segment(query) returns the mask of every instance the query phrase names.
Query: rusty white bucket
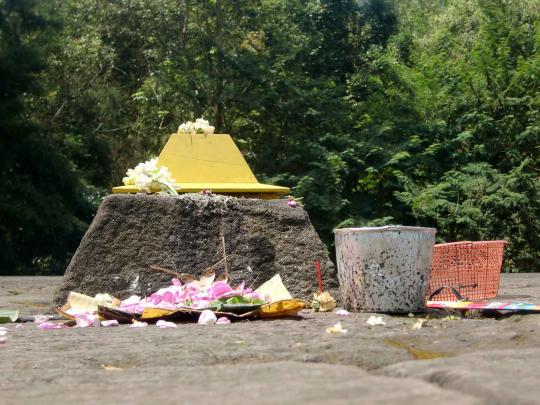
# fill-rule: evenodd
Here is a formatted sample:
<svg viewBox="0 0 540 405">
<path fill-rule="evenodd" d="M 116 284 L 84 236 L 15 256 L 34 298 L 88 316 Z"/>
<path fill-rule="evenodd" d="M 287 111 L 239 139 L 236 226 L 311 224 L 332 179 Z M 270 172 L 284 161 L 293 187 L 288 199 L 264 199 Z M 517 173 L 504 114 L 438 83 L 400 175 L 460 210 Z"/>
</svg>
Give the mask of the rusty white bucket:
<svg viewBox="0 0 540 405">
<path fill-rule="evenodd" d="M 348 228 L 335 230 L 336 253 L 338 274 L 343 302 L 347 309 L 353 311 L 382 312 L 420 312 L 426 309 L 425 295 L 428 287 L 436 229 L 431 228 L 397 226 L 366 228 Z"/>
</svg>

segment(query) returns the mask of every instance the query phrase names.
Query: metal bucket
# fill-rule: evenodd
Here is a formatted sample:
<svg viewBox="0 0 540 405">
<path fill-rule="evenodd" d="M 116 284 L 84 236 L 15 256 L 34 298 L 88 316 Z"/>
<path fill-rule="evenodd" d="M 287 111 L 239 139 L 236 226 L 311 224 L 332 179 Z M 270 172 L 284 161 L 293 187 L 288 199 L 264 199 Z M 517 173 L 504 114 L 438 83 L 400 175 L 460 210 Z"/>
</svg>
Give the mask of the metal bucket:
<svg viewBox="0 0 540 405">
<path fill-rule="evenodd" d="M 353 311 L 382 312 L 398 312 L 403 313 L 424 311 L 426 307 L 425 296 L 428 285 L 436 230 L 432 228 L 397 226 L 387 226 L 371 228 L 348 228 L 335 230 L 335 237 L 338 275 L 343 302 L 347 309 Z"/>
</svg>

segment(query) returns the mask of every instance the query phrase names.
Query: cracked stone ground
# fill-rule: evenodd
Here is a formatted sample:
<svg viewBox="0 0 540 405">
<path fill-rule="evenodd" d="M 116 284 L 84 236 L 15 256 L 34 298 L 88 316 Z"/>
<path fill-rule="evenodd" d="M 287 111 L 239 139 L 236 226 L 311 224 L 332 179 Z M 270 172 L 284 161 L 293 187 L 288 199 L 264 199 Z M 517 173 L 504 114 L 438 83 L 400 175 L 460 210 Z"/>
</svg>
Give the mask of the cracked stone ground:
<svg viewBox="0 0 540 405">
<path fill-rule="evenodd" d="M 540 404 L 540 315 L 517 315 L 500 319 L 431 320 L 427 326 L 419 330 L 410 329 L 414 320 L 404 317 L 382 315 L 386 325 L 374 327 L 365 324 L 370 314 L 354 314 L 343 319 L 334 314 L 304 313 L 301 320 L 283 320 L 246 322 L 208 327 L 191 324 L 179 325 L 178 329 L 160 329 L 154 326 L 137 329 L 125 327 L 52 330 L 39 330 L 31 323 L 20 329 L 8 324 L 8 342 L 0 346 L 0 404 L 97 403 L 255 403 L 259 404 L 306 403 L 342 404 L 349 403 L 395 403 L 407 400 L 407 405 L 419 403 L 454 404 Z M 57 277 L 0 277 L 0 308 L 19 308 L 22 316 L 50 312 L 52 295 L 61 278 Z M 500 297 L 540 303 L 540 274 L 523 274 L 502 276 Z M 340 320 L 349 333 L 343 335 L 327 334 L 325 329 Z"/>
</svg>

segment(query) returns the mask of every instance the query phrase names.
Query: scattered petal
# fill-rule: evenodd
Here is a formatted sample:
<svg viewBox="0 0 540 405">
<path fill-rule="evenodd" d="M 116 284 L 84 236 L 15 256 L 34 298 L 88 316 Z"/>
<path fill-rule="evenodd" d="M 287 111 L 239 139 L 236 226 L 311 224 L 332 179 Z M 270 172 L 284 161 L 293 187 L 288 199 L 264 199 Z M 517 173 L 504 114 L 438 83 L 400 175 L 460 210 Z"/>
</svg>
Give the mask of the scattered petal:
<svg viewBox="0 0 540 405">
<path fill-rule="evenodd" d="M 98 327 L 101 325 L 100 320 L 98 315 L 90 314 L 79 314 L 75 316 L 76 323 L 76 327 L 82 328 L 89 327 Z"/>
<path fill-rule="evenodd" d="M 344 309 L 342 309 L 335 312 L 335 314 L 339 316 L 349 316 L 350 314 L 350 312 Z"/>
<path fill-rule="evenodd" d="M 0 331 L 8 331 L 8 329 L 4 327 L 0 327 Z"/>
<path fill-rule="evenodd" d="M 51 318 L 50 316 L 42 315 L 37 315 L 35 316 L 34 317 L 34 322 L 39 324 L 44 322 L 48 322 Z"/>
<path fill-rule="evenodd" d="M 46 322 L 44 322 L 39 324 L 36 326 L 40 329 L 46 330 L 55 329 L 60 329 L 64 327 L 62 324 L 58 323 Z"/>
<path fill-rule="evenodd" d="M 105 321 L 101 321 L 101 326 L 106 327 L 110 327 L 119 326 L 119 324 L 118 320 L 103 320 Z"/>
<path fill-rule="evenodd" d="M 130 325 L 130 327 L 135 328 L 139 328 L 148 326 L 148 323 L 144 322 L 134 321 L 133 324 Z"/>
<path fill-rule="evenodd" d="M 370 317 L 366 322 L 368 325 L 373 326 L 386 325 L 386 324 L 382 319 L 382 317 L 370 316 Z"/>
<path fill-rule="evenodd" d="M 7 335 L 7 330 L 0 330 L 0 336 L 4 336 Z"/>
<path fill-rule="evenodd" d="M 158 320 L 156 324 L 157 327 L 162 328 L 177 328 L 177 326 L 175 323 L 166 321 L 164 320 Z"/>
<path fill-rule="evenodd" d="M 217 322 L 217 318 L 213 311 L 209 310 L 203 310 L 201 314 L 198 321 L 198 324 L 203 325 L 212 325 L 216 323 Z"/>
<path fill-rule="evenodd" d="M 427 320 L 425 319 L 420 319 L 412 325 L 412 329 L 414 330 L 418 330 L 422 328 L 426 323 L 427 325 Z"/>
<path fill-rule="evenodd" d="M 343 329 L 341 322 L 338 322 L 333 326 L 326 329 L 326 332 L 329 333 L 343 333 L 341 334 L 347 333 L 347 329 Z"/>
<path fill-rule="evenodd" d="M 216 324 L 230 324 L 231 322 L 232 321 L 228 318 L 226 317 L 221 317 L 217 319 Z"/>
<path fill-rule="evenodd" d="M 2 344 L 7 343 L 7 339 L 8 341 L 7 337 L 0 337 L 0 344 Z"/>
</svg>

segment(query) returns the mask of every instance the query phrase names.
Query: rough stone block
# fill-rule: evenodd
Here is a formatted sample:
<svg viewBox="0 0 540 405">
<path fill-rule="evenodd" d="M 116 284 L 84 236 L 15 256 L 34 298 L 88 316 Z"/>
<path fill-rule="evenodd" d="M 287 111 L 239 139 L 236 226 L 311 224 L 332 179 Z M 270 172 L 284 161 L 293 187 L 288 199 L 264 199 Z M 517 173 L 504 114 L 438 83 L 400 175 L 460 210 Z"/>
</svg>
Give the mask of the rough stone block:
<svg viewBox="0 0 540 405">
<path fill-rule="evenodd" d="M 131 195 L 112 195 L 105 198 L 66 271 L 63 282 L 55 296 L 55 303 L 62 304 L 71 290 L 90 295 L 105 291 L 121 298 L 134 294 L 146 295 L 168 284 L 172 276 L 150 269 L 150 265 L 157 265 L 180 272 L 197 275 L 222 258 L 221 237 L 225 237 L 229 271 L 233 284 L 245 281 L 248 287 L 256 287 L 278 272 L 293 296 L 308 299 L 317 288 L 317 280 L 313 263 L 320 258 L 324 287 L 335 295 L 337 284 L 336 271 L 305 210 L 301 207 L 290 208 L 285 200 L 263 200 L 238 198 L 216 195 L 187 194 L 174 196 L 135 194 Z"/>
</svg>

